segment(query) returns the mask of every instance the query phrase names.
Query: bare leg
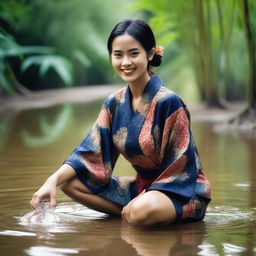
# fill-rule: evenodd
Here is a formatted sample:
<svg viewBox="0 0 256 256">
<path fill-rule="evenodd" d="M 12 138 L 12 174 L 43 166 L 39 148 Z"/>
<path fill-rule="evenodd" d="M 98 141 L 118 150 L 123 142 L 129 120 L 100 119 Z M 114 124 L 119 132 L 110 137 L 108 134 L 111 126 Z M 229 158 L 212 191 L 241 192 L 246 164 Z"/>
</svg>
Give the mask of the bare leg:
<svg viewBox="0 0 256 256">
<path fill-rule="evenodd" d="M 153 226 L 159 224 L 166 224 L 170 223 L 174 221 L 176 217 L 176 211 L 174 206 L 171 200 L 163 193 L 159 191 L 149 191 L 140 195 L 129 203 L 128 205 L 123 208 L 122 215 L 125 220 L 129 223 L 136 226 Z"/>
<path fill-rule="evenodd" d="M 61 185 L 60 187 L 63 192 L 74 200 L 92 209 L 109 214 L 117 215 L 121 215 L 121 212 L 123 207 L 122 206 L 103 198 L 97 195 L 92 193 L 88 188 L 83 185 L 77 177 L 74 177 Z"/>
</svg>

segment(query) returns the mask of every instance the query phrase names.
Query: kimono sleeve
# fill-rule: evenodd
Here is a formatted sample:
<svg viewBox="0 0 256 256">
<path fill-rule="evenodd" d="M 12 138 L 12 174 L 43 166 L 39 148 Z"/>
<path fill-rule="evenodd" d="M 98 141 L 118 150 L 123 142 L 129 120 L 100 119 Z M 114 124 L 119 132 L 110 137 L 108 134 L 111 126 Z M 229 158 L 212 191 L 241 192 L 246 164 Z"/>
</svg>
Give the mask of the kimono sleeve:
<svg viewBox="0 0 256 256">
<path fill-rule="evenodd" d="M 194 144 L 190 128 L 189 116 L 186 107 L 177 95 L 170 97 L 168 101 L 167 114 L 163 123 L 160 153 L 162 161 L 160 165 L 160 174 L 147 190 L 156 190 L 161 191 L 167 195 L 173 202 L 177 211 L 177 215 L 181 214 L 180 204 L 184 204 L 192 198 L 195 188 L 198 169 L 196 161 L 196 157 Z"/>
<path fill-rule="evenodd" d="M 73 167 L 77 175 L 81 182 L 85 185 L 94 193 L 99 193 L 108 185 L 114 166 L 119 155 L 115 147 L 112 139 L 111 126 L 111 115 L 108 107 L 109 99 L 107 99 L 104 103 L 97 119 L 89 133 L 81 143 L 80 145 L 76 147 L 72 153 L 66 160 L 64 163 L 69 165 Z"/>
</svg>

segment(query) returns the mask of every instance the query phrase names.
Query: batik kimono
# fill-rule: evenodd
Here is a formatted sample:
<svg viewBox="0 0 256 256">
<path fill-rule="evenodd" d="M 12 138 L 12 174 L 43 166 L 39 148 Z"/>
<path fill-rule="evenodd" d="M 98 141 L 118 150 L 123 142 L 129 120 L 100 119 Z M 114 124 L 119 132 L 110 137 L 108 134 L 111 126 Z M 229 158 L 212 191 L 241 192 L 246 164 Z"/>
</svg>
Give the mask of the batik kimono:
<svg viewBox="0 0 256 256">
<path fill-rule="evenodd" d="M 89 133 L 79 146 L 75 148 L 73 152 L 65 162 L 73 167 L 80 181 L 94 193 L 123 206 L 143 191 L 157 190 L 162 192 L 171 199 L 176 209 L 177 219 L 191 220 L 201 220 L 204 216 L 207 205 L 210 200 L 210 185 L 203 172 L 197 149 L 192 136 L 190 126 L 189 113 L 183 102 L 175 93 L 164 87 L 162 82 L 157 75 L 153 74 L 144 89 L 141 100 L 135 112 L 132 107 L 132 95 L 129 86 L 121 89 L 106 99 L 95 123 Z M 131 163 L 137 174 L 133 177 L 117 177 L 111 175 L 120 152 Z"/>
</svg>

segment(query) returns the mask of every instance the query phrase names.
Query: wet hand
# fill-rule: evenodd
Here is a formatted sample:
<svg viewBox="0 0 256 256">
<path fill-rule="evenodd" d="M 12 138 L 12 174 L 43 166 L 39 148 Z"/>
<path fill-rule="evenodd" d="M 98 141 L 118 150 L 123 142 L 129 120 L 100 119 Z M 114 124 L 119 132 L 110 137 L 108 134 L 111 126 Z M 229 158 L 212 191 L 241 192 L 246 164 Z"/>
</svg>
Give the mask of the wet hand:
<svg viewBox="0 0 256 256">
<path fill-rule="evenodd" d="M 121 213 L 122 217 L 125 221 L 129 223 L 130 217 L 130 210 L 131 204 L 130 203 L 124 207 L 123 208 Z"/>
<path fill-rule="evenodd" d="M 30 202 L 30 205 L 32 209 L 37 210 L 40 208 L 40 204 L 44 199 L 50 200 L 50 208 L 55 208 L 56 206 L 56 181 L 52 179 L 48 179 L 39 190 L 34 193 Z"/>
<path fill-rule="evenodd" d="M 145 189 L 139 194 L 139 195 L 132 200 L 124 207 L 123 208 L 121 213 L 122 217 L 126 222 L 130 223 L 130 217 L 132 204 L 142 195 L 146 192 Z"/>
</svg>

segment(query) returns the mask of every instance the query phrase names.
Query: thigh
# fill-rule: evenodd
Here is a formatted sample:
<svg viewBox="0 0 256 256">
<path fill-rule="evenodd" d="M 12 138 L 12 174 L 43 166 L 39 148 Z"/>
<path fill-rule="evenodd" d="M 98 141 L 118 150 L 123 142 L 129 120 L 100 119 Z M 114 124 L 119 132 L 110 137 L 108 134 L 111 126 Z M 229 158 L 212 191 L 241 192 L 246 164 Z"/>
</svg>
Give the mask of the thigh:
<svg viewBox="0 0 256 256">
<path fill-rule="evenodd" d="M 109 214 L 112 214 L 120 216 L 121 211 L 123 207 L 120 205 L 110 200 L 108 200 L 98 195 L 93 193 L 83 184 L 81 182 L 77 177 L 75 177 L 61 185 L 61 187 L 62 191 L 67 195 L 77 202 L 82 204 L 92 209 Z"/>
<path fill-rule="evenodd" d="M 87 187 L 79 180 L 77 176 L 75 176 L 72 178 L 60 185 L 61 190 L 67 193 L 76 190 L 84 193 L 91 194 L 92 194 L 88 187 Z"/>
<path fill-rule="evenodd" d="M 100 192 L 95 194 L 87 187 L 75 176 L 75 177 L 66 182 L 62 185 L 61 186 L 62 191 L 66 193 L 66 194 L 70 196 L 80 194 L 79 192 L 87 194 L 93 194 L 103 198 L 107 200 L 117 204 L 123 206 L 127 205 L 136 195 L 136 191 L 137 189 L 135 177 L 131 176 L 124 176 L 120 177 L 114 176 L 111 177 L 108 185 Z"/>
</svg>

